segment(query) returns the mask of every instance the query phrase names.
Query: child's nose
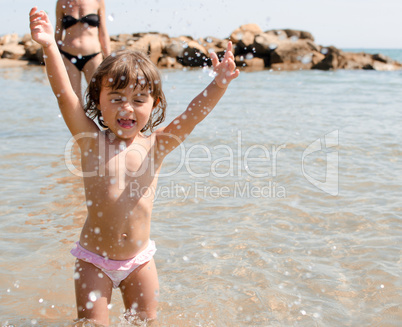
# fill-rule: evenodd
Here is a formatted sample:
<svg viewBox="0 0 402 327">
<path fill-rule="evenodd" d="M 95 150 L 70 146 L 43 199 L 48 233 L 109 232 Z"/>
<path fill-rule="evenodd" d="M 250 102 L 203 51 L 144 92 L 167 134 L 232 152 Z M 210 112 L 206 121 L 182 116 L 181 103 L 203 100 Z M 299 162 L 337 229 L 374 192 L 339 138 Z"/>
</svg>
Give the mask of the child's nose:
<svg viewBox="0 0 402 327">
<path fill-rule="evenodd" d="M 121 107 L 120 114 L 122 115 L 126 115 L 124 114 L 128 113 L 134 112 L 134 106 L 128 101 L 127 101 L 123 103 Z"/>
</svg>

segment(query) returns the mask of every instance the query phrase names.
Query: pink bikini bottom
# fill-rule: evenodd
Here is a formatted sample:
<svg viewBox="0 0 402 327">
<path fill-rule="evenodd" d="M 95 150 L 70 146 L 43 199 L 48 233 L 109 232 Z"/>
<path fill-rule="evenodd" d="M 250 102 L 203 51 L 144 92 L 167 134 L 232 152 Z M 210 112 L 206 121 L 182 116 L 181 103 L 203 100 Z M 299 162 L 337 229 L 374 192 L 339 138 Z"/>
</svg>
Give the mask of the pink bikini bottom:
<svg viewBox="0 0 402 327">
<path fill-rule="evenodd" d="M 150 240 L 146 249 L 133 258 L 126 260 L 111 260 L 102 256 L 93 253 L 85 249 L 77 241 L 75 247 L 71 250 L 71 254 L 77 258 L 90 263 L 102 270 L 111 280 L 113 283 L 113 288 L 117 288 L 121 282 L 129 276 L 131 272 L 132 272 L 140 266 L 150 261 L 153 257 L 156 251 L 155 242 Z"/>
</svg>

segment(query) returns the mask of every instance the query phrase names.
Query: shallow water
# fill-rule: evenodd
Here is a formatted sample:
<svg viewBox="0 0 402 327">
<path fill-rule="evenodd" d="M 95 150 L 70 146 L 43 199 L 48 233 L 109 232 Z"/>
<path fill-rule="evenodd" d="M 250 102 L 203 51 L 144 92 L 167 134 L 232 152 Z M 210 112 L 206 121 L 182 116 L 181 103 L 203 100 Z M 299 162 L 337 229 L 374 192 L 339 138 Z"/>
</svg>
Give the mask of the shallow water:
<svg viewBox="0 0 402 327">
<path fill-rule="evenodd" d="M 401 249 L 402 191 L 401 72 L 342 71 L 330 72 L 311 71 L 242 73 L 232 85 L 213 113 L 194 131 L 183 149 L 171 153 L 166 160 L 154 209 L 151 238 L 156 241 L 158 251 L 155 257 L 161 285 L 159 323 L 163 326 L 399 326 L 401 319 Z M 0 69 L 0 96 L 1 177 L 0 268 L 0 324 L 20 326 L 68 326 L 76 316 L 72 272 L 74 260 L 69 251 L 78 238 L 85 216 L 84 200 L 80 178 L 70 173 L 64 161 L 64 149 L 70 137 L 59 114 L 56 103 L 41 67 Z M 163 71 L 165 92 L 168 100 L 168 121 L 172 120 L 211 79 L 203 70 Z M 111 320 L 114 326 L 121 326 L 122 301 L 118 290 L 112 299 Z"/>
</svg>

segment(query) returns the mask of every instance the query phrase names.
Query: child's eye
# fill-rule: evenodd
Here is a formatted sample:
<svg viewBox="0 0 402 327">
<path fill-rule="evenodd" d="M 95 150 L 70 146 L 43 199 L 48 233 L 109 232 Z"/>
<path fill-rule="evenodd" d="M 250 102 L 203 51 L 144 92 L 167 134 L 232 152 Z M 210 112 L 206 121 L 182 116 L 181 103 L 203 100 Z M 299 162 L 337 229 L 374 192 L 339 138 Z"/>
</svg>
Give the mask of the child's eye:
<svg viewBox="0 0 402 327">
<path fill-rule="evenodd" d="M 122 99 L 120 98 L 114 98 L 116 99 L 112 99 L 111 102 L 112 103 L 117 103 L 122 101 Z"/>
</svg>

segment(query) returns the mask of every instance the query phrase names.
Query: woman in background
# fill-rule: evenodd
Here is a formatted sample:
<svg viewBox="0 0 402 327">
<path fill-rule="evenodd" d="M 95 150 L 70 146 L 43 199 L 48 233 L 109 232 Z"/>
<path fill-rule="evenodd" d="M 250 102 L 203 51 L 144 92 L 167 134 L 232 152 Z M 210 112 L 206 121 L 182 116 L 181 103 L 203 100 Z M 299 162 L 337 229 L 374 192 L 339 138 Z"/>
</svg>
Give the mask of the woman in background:
<svg viewBox="0 0 402 327">
<path fill-rule="evenodd" d="M 106 26 L 106 22 L 105 5 L 104 0 L 58 0 L 56 7 L 56 21 L 55 38 L 61 53 L 73 88 L 78 97 L 82 102 L 81 72 L 85 73 L 84 74 L 88 84 L 95 70 L 106 56 L 110 55 L 110 41 Z"/>
</svg>

